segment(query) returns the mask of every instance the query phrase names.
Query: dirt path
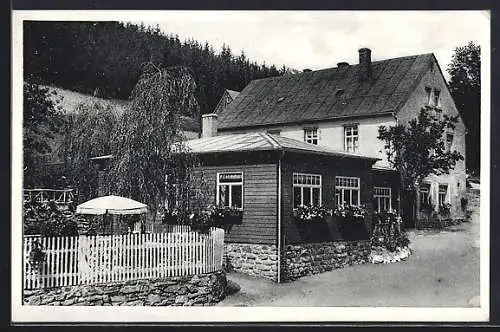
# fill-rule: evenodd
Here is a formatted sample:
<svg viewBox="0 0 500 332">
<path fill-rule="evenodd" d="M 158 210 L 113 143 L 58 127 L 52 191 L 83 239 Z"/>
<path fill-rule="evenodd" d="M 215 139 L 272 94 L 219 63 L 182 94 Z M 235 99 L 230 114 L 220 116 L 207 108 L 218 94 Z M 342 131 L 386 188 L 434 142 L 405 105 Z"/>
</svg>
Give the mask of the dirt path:
<svg viewBox="0 0 500 332">
<path fill-rule="evenodd" d="M 228 278 L 241 286 L 241 290 L 222 301 L 219 306 L 357 306 L 462 307 L 479 306 L 479 229 L 478 216 L 474 215 L 472 222 L 453 227 L 445 231 L 418 231 L 410 233 L 412 254 L 408 261 L 391 264 L 373 264 L 359 265 L 311 276 L 304 277 L 291 283 L 277 284 L 268 281 L 239 274 L 229 274 Z"/>
</svg>

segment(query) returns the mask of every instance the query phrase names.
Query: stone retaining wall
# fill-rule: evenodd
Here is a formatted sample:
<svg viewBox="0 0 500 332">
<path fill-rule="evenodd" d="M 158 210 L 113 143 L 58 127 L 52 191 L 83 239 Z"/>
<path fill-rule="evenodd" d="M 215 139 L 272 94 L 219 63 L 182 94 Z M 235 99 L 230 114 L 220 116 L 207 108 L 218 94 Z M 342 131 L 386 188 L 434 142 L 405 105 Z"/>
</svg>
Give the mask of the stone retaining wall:
<svg viewBox="0 0 500 332">
<path fill-rule="evenodd" d="M 248 244 L 232 243 L 226 243 L 225 247 L 224 268 L 228 271 L 235 271 L 250 275 L 262 277 L 275 281 L 277 281 L 278 269 L 277 245 L 271 245 Z"/>
<path fill-rule="evenodd" d="M 225 297 L 227 283 L 225 271 L 183 277 L 174 277 L 166 279 L 142 280 L 109 283 L 96 285 L 67 286 L 47 289 L 25 290 L 23 296 L 23 305 L 69 305 L 140 306 L 201 306 L 212 305 L 220 301 Z"/>
<path fill-rule="evenodd" d="M 361 264 L 370 263 L 369 258 L 371 251 L 371 246 L 370 241 L 345 241 L 286 245 L 285 250 L 286 263 L 282 272 L 283 279 L 289 281 L 294 280 L 303 276 L 320 273 L 355 264 Z"/>
</svg>

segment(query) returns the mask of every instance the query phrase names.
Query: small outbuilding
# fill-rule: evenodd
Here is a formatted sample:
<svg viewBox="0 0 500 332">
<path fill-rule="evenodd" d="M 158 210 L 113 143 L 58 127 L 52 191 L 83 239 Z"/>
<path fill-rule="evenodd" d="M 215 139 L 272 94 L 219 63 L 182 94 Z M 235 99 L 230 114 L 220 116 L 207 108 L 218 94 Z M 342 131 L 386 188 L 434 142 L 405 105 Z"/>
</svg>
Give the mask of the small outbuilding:
<svg viewBox="0 0 500 332">
<path fill-rule="evenodd" d="M 329 148 L 268 133 L 251 133 L 215 136 L 186 141 L 188 149 L 199 157 L 204 180 L 208 185 L 208 194 L 215 205 L 231 206 L 242 211 L 241 222 L 234 225 L 225 237 L 226 247 L 226 263 L 228 268 L 252 275 L 262 276 L 278 282 L 293 279 L 308 274 L 321 272 L 365 259 L 369 253 L 369 237 L 346 242 L 335 230 L 335 221 L 330 220 L 321 240 L 306 238 L 294 216 L 294 208 L 304 205 L 320 206 L 332 209 L 339 204 L 347 201 L 354 205 L 364 205 L 367 211 L 364 223 L 369 235 L 373 205 L 372 165 L 379 159 L 355 154 L 336 151 Z"/>
</svg>

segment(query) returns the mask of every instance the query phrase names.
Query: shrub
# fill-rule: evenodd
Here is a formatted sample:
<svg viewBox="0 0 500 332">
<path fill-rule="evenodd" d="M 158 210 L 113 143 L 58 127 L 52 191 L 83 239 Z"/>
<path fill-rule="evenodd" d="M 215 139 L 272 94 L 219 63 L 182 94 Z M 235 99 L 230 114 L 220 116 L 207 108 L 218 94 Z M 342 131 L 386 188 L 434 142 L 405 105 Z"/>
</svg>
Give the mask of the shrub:
<svg viewBox="0 0 500 332">
<path fill-rule="evenodd" d="M 402 221 L 395 211 L 390 211 L 378 213 L 374 213 L 374 225 L 371 238 L 371 242 L 373 246 L 381 246 L 386 248 L 390 251 L 395 251 L 398 247 L 400 248 L 408 246 L 409 242 L 408 236 L 402 228 Z"/>
<path fill-rule="evenodd" d="M 38 269 L 42 266 L 46 259 L 46 253 L 42 250 L 42 246 L 38 241 L 34 241 L 32 245 L 34 245 L 33 246 L 29 254 L 29 262 L 32 267 L 36 269 Z"/>
<path fill-rule="evenodd" d="M 461 207 L 463 211 L 467 211 L 466 210 L 468 203 L 468 199 L 466 197 L 462 197 L 461 200 Z"/>
<path fill-rule="evenodd" d="M 451 208 L 451 204 L 447 203 L 446 203 L 439 205 L 439 213 L 441 216 L 448 217 L 450 216 Z"/>
<path fill-rule="evenodd" d="M 45 203 L 41 203 L 34 201 L 25 202 L 23 212 L 24 229 L 26 235 L 40 234 L 43 236 L 74 236 L 78 235 L 78 225 L 75 214 L 70 210 L 64 211 L 58 207 L 54 201 L 49 201 Z"/>
</svg>

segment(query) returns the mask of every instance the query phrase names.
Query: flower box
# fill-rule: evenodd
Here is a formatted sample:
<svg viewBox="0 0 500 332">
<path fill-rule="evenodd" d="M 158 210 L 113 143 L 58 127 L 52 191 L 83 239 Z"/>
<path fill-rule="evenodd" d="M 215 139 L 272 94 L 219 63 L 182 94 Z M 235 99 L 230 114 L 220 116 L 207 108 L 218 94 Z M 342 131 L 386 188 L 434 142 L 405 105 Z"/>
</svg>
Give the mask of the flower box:
<svg viewBox="0 0 500 332">
<path fill-rule="evenodd" d="M 336 208 L 333 212 L 334 217 L 336 222 L 341 236 L 343 240 L 366 240 L 370 238 L 369 232 L 366 226 L 365 221 L 366 210 L 365 210 L 364 206 L 357 206 L 343 205 Z"/>
<path fill-rule="evenodd" d="M 216 207 L 212 213 L 213 223 L 216 225 L 226 225 L 241 224 L 243 211 L 239 209 L 231 207 Z"/>
<path fill-rule="evenodd" d="M 301 206 L 293 209 L 293 216 L 296 223 L 299 234 L 304 242 L 319 242 L 330 241 L 331 239 L 329 228 L 326 219 L 333 214 L 331 210 L 323 207 L 313 206 Z"/>
</svg>

